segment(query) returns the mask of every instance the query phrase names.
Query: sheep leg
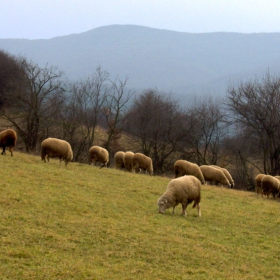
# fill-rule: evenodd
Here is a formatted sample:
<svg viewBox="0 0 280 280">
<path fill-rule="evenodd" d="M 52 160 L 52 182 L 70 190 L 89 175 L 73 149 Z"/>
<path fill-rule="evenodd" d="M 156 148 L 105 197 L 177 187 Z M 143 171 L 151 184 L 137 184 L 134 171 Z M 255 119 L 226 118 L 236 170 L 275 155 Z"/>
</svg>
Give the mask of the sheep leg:
<svg viewBox="0 0 280 280">
<path fill-rule="evenodd" d="M 9 150 L 11 154 L 12 157 L 13 155 L 13 146 L 12 148 L 10 145 Z"/>
<path fill-rule="evenodd" d="M 176 213 L 175 212 L 175 208 L 176 206 L 177 205 L 173 206 L 173 209 L 172 214 Z"/>
<path fill-rule="evenodd" d="M 7 153 L 5 151 L 6 147 L 4 145 L 3 148 L 2 155 L 5 155 Z"/>
<path fill-rule="evenodd" d="M 185 203 L 182 203 L 182 211 L 181 215 L 187 216 L 186 207 L 187 209 L 187 202 L 183 202 Z"/>
<path fill-rule="evenodd" d="M 197 203 L 198 215 L 200 218 L 201 216 L 201 214 L 200 203 Z"/>
</svg>

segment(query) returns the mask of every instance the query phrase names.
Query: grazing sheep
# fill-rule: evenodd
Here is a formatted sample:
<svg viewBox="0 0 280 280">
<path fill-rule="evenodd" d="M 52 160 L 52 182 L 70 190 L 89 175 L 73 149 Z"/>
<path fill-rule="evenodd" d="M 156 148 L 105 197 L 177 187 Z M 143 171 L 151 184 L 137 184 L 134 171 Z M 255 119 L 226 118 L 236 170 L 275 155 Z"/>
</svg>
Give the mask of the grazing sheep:
<svg viewBox="0 0 280 280">
<path fill-rule="evenodd" d="M 225 185 L 228 187 L 230 187 L 231 186 L 228 179 L 227 178 L 224 174 L 223 171 L 212 166 L 206 165 L 201 165 L 200 168 L 204 177 L 205 181 L 211 182 L 212 183 Z"/>
<path fill-rule="evenodd" d="M 124 162 L 124 158 L 125 152 L 121 151 L 117 151 L 119 152 L 116 152 L 114 156 L 115 166 L 116 169 L 121 169 L 125 168 Z"/>
<path fill-rule="evenodd" d="M 133 164 L 132 160 L 133 160 L 134 153 L 130 151 L 126 152 L 125 151 L 124 160 L 124 165 L 126 170 L 130 172 L 132 172 L 133 168 Z"/>
<path fill-rule="evenodd" d="M 262 185 L 261 187 L 261 182 L 263 178 L 266 174 L 261 174 L 263 173 L 259 174 L 255 177 L 255 190 L 257 194 L 262 194 L 263 196 Z"/>
<path fill-rule="evenodd" d="M 6 147 L 9 147 L 9 150 L 11 154 L 12 157 L 13 155 L 13 148 L 15 147 L 17 139 L 17 134 L 15 130 L 11 129 L 9 129 L 2 131 L 0 134 L 0 147 L 2 147 L 3 148 L 2 155 L 4 155 L 6 154 L 5 149 L 6 151 Z"/>
<path fill-rule="evenodd" d="M 187 215 L 186 209 L 188 205 L 194 201 L 193 208 L 197 207 L 198 211 L 198 216 L 201 216 L 200 204 L 201 194 L 201 181 L 194 176 L 190 175 L 185 175 L 185 176 L 174 179 L 171 180 L 168 185 L 166 190 L 162 196 L 158 200 L 158 205 L 159 213 L 163 214 L 167 208 L 173 207 L 173 214 L 176 206 L 181 202 L 182 208 L 182 215 Z"/>
<path fill-rule="evenodd" d="M 107 169 L 107 165 L 109 161 L 109 154 L 107 150 L 106 149 L 99 146 L 93 146 L 89 149 L 89 153 L 90 163 L 96 165 L 98 161 L 100 164 L 101 162 L 100 168 L 104 167 L 104 165 Z"/>
<path fill-rule="evenodd" d="M 261 183 L 262 191 L 265 196 L 266 194 L 268 198 L 271 193 L 274 198 L 275 198 L 275 196 L 279 194 L 280 188 L 280 181 L 276 178 L 270 175 L 266 175 L 262 177 Z"/>
<path fill-rule="evenodd" d="M 132 159 L 132 161 L 133 171 L 137 172 L 140 168 L 141 169 L 147 172 L 151 175 L 153 174 L 153 168 L 152 159 L 149 157 L 141 153 L 135 153 Z"/>
<path fill-rule="evenodd" d="M 175 178 L 186 175 L 192 175 L 196 177 L 200 180 L 203 185 L 205 182 L 203 175 L 198 165 L 194 163 L 184 160 L 177 160 L 174 164 Z"/>
<path fill-rule="evenodd" d="M 73 158 L 73 154 L 71 146 L 68 142 L 60 139 L 54 138 L 48 138 L 44 140 L 43 140 L 41 144 L 41 157 L 44 162 L 46 162 L 46 156 L 49 163 L 49 158 L 53 158 L 58 157 L 60 160 L 60 165 L 62 160 L 64 160 L 65 164 L 66 167 Z"/>
<path fill-rule="evenodd" d="M 223 171 L 224 175 L 226 176 L 230 183 L 230 187 L 233 188 L 234 188 L 234 181 L 231 175 L 227 169 L 225 168 L 223 168 L 219 166 L 215 165 L 210 165 L 212 166 L 219 169 Z"/>
</svg>

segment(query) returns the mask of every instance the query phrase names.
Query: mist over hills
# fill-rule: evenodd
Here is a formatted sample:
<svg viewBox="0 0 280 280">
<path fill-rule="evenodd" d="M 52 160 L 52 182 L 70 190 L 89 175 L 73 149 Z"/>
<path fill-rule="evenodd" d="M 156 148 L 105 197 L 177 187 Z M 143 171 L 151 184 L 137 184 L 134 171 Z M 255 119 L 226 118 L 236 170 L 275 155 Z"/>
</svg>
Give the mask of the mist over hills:
<svg viewBox="0 0 280 280">
<path fill-rule="evenodd" d="M 63 71 L 70 80 L 75 80 L 85 77 L 100 67 L 110 73 L 112 79 L 117 77 L 123 80 L 128 77 L 127 87 L 132 89 L 139 90 L 150 88 L 155 88 L 185 97 L 193 95 L 208 94 L 219 96 L 224 96 L 228 85 L 257 78 L 262 78 L 267 71 L 278 76 L 280 72 L 280 33 L 256 33 L 252 34 L 234 33 L 203 33 L 195 34 L 164 30 L 132 25 L 113 25 L 96 28 L 87 32 L 49 39 L 34 40 L 20 39 L 0 39 L 0 49 L 15 55 L 22 55 L 43 67 L 47 64 L 56 66 Z"/>
</svg>

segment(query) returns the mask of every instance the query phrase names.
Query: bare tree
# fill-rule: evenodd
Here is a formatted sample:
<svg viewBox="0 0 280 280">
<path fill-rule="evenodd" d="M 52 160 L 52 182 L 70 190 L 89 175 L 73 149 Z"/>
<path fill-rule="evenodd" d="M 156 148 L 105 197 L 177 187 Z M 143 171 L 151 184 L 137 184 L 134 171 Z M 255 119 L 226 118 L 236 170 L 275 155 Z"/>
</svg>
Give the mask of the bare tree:
<svg viewBox="0 0 280 280">
<path fill-rule="evenodd" d="M 268 73 L 262 80 L 261 82 L 257 81 L 245 83 L 241 83 L 238 87 L 229 87 L 227 99 L 225 103 L 231 115 L 232 120 L 240 125 L 250 135 L 247 140 L 254 149 L 255 153 L 251 155 L 251 159 L 258 159 L 261 155 L 262 168 L 264 173 L 275 175 L 280 173 L 280 113 L 279 109 L 280 103 L 280 79 L 272 76 Z"/>
<path fill-rule="evenodd" d="M 19 62 L 20 71 L 24 78 L 21 84 L 21 90 L 14 95 L 12 101 L 12 107 L 7 108 L 7 107 L 2 108 L 2 113 L 5 119 L 11 123 L 16 128 L 24 143 L 27 152 L 34 151 L 40 138 L 40 136 L 47 125 L 54 121 L 54 111 L 59 110 L 60 102 L 63 102 L 63 97 L 64 89 L 62 85 L 62 73 L 53 67 L 49 67 L 41 68 L 36 64 L 29 62 L 22 57 Z"/>
<path fill-rule="evenodd" d="M 183 115 L 178 103 L 169 96 L 166 95 L 155 90 L 147 90 L 137 97 L 128 113 L 126 128 L 128 132 L 140 139 L 141 148 L 141 152 L 153 159 L 154 169 L 154 173 L 158 174 L 171 171 L 172 166 L 167 159 L 175 152 L 178 147 L 178 144 L 185 135 L 185 131 L 183 128 Z"/>
<path fill-rule="evenodd" d="M 192 133 L 187 134 L 189 138 L 185 139 L 186 144 L 187 143 L 185 151 L 197 164 L 217 164 L 217 162 L 220 150 L 220 143 L 223 138 L 227 134 L 226 127 L 224 121 L 225 117 L 220 105 L 217 101 L 212 101 L 214 100 L 210 97 L 199 100 L 201 101 L 195 100 L 194 104 L 186 111 L 188 116 L 186 121 Z"/>
<path fill-rule="evenodd" d="M 102 110 L 109 91 L 109 74 L 105 71 L 103 71 L 100 67 L 96 69 L 95 73 L 84 80 L 74 83 L 70 87 L 69 92 L 70 96 L 67 102 L 65 109 L 62 113 L 64 137 L 73 145 L 74 160 L 78 161 L 80 157 L 84 158 L 88 156 L 88 152 L 93 143 L 97 126 L 100 125 L 103 117 Z"/>
<path fill-rule="evenodd" d="M 111 83 L 110 91 L 107 96 L 104 105 L 103 109 L 103 113 L 105 117 L 107 133 L 107 139 L 104 146 L 112 155 L 120 149 L 120 145 L 118 141 L 120 139 L 122 130 L 122 122 L 123 124 L 125 110 L 127 109 L 127 105 L 134 93 L 130 91 L 126 91 L 125 88 L 127 80 L 122 81 L 118 79 L 114 81 L 110 81 Z"/>
<path fill-rule="evenodd" d="M 20 70 L 20 66 L 16 57 L 9 54 L 1 50 L 0 51 L 0 107 L 7 106 L 5 107 L 12 105 L 11 99 L 12 100 L 14 94 L 15 94 L 20 90 L 23 79 L 24 78 L 21 71 Z"/>
</svg>

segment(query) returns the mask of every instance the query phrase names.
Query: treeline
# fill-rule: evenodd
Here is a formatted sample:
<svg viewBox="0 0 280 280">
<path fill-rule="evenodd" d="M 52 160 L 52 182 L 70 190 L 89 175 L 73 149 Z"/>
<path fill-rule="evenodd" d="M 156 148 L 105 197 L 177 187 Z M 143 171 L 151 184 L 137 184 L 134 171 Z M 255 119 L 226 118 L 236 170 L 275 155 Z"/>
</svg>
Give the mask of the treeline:
<svg viewBox="0 0 280 280">
<path fill-rule="evenodd" d="M 254 188 L 254 178 L 257 173 L 277 175 L 280 171 L 280 79 L 267 73 L 261 81 L 240 82 L 237 87 L 229 86 L 224 100 L 216 100 L 210 96 L 197 100 L 190 100 L 190 106 L 182 107 L 179 101 L 172 98 L 172 94 L 167 94 L 154 89 L 147 89 L 139 94 L 126 89 L 127 79 L 112 79 L 107 72 L 99 68 L 86 78 L 70 83 L 59 69 L 48 65 L 43 68 L 25 58 L 13 56 L 0 50 L 0 111 L 2 120 L 17 131 L 26 152 L 38 153 L 41 141 L 48 137 L 60 138 L 69 142 L 73 149 L 75 162 L 88 162 L 88 150 L 97 140 L 97 131 L 102 127 L 106 133 L 101 145 L 109 151 L 112 160 L 114 153 L 120 150 L 126 151 L 134 147 L 133 152 L 141 152 L 153 159 L 154 173 L 160 175 L 173 173 L 173 163 L 178 159 L 183 159 L 199 164 L 214 164 L 228 168 L 233 175 L 237 188 L 250 190 Z M 127 141 L 120 141 L 125 134 Z"/>
</svg>

